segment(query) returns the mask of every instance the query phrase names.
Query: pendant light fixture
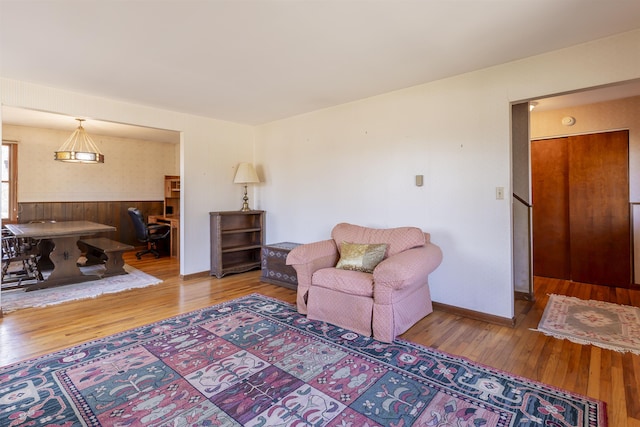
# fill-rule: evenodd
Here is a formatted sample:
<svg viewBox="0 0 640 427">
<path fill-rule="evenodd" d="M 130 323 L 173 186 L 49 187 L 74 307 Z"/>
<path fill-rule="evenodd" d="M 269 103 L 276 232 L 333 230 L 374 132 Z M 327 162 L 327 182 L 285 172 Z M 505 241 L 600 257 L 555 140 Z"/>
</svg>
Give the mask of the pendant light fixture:
<svg viewBox="0 0 640 427">
<path fill-rule="evenodd" d="M 59 161 L 81 163 L 104 163 L 104 156 L 86 132 L 82 125 L 83 119 L 76 119 L 79 123 L 78 127 L 60 148 L 59 150 L 55 151 L 54 159 Z"/>
</svg>

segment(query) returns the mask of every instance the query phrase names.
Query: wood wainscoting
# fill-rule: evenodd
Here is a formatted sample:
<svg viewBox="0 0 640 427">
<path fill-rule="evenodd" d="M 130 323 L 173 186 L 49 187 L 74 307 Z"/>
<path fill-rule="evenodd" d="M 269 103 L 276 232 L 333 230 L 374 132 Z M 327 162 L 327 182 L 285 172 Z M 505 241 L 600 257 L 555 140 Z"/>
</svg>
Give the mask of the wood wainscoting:
<svg viewBox="0 0 640 427">
<path fill-rule="evenodd" d="M 150 215 L 163 215 L 163 200 L 156 201 L 111 201 L 81 202 L 39 202 L 19 203 L 18 223 L 27 223 L 32 221 L 51 220 L 60 221 L 87 220 L 116 227 L 116 232 L 101 233 L 94 237 L 105 237 L 134 246 L 142 245 L 136 238 L 134 228 L 128 213 L 128 207 L 136 207 L 141 211 L 145 219 Z"/>
</svg>

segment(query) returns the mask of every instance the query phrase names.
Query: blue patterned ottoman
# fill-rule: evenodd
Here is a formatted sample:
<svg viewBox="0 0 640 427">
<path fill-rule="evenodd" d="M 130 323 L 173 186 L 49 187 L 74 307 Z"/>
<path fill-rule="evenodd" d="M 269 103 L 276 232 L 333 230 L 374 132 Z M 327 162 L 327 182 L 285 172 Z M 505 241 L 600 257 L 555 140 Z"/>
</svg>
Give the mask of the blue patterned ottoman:
<svg viewBox="0 0 640 427">
<path fill-rule="evenodd" d="M 261 266 L 262 272 L 260 281 L 282 286 L 292 289 L 297 289 L 297 277 L 295 269 L 293 267 L 286 265 L 286 259 L 289 252 L 294 248 L 300 245 L 297 243 L 283 242 L 263 246 L 261 257 Z"/>
</svg>

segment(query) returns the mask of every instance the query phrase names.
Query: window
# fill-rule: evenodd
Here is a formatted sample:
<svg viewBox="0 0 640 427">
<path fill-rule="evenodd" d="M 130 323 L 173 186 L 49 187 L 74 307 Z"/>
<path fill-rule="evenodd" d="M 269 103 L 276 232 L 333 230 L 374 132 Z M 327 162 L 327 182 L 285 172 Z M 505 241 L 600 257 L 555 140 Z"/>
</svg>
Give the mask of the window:
<svg viewBox="0 0 640 427">
<path fill-rule="evenodd" d="M 1 192 L 0 209 L 2 218 L 2 222 L 17 222 L 17 144 L 5 141 L 2 142 L 1 163 Z"/>
</svg>

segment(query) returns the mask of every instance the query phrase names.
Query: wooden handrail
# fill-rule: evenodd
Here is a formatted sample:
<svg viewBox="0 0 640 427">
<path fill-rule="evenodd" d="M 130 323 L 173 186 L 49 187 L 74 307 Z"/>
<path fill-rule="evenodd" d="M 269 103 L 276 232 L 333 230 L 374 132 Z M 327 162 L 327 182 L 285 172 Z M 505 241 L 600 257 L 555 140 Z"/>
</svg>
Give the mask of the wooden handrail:
<svg viewBox="0 0 640 427">
<path fill-rule="evenodd" d="M 518 201 L 526 206 L 530 208 L 533 206 L 526 201 L 517 195 L 518 194 L 513 193 L 513 197 Z"/>
</svg>

